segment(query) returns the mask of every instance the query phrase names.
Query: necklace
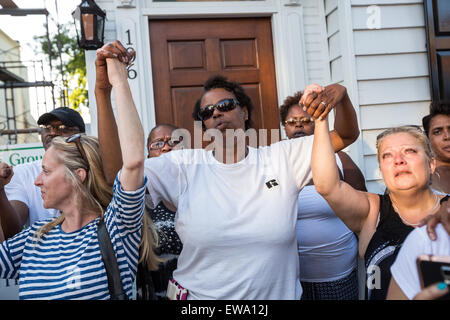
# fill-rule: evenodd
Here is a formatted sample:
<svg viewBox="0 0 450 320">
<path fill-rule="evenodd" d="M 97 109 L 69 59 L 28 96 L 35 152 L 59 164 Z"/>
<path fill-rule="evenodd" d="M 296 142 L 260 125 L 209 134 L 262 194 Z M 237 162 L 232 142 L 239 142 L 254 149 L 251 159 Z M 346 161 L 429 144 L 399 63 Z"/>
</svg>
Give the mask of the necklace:
<svg viewBox="0 0 450 320">
<path fill-rule="evenodd" d="M 409 222 L 404 218 L 402 216 L 399 210 L 392 199 L 392 198 L 390 195 L 392 206 L 395 211 L 401 219 L 402 221 L 408 225 L 415 227 L 419 225 L 419 223 L 415 223 L 415 224 Z M 436 193 L 434 193 L 434 195 L 436 199 L 435 205 L 433 207 L 429 212 L 429 215 L 437 208 L 440 202 L 438 201 L 440 200 Z"/>
</svg>

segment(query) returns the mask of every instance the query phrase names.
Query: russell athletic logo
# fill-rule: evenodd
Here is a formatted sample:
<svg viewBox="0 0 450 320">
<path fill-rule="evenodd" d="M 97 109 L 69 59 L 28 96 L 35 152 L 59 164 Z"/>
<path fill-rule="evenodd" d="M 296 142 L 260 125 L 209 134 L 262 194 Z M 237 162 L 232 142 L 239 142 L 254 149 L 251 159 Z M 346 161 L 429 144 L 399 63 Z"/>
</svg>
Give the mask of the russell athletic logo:
<svg viewBox="0 0 450 320">
<path fill-rule="evenodd" d="M 278 186 L 278 181 L 277 183 L 276 179 L 271 179 L 273 180 L 270 180 L 265 183 L 268 189 L 271 189 L 273 187 Z"/>
</svg>

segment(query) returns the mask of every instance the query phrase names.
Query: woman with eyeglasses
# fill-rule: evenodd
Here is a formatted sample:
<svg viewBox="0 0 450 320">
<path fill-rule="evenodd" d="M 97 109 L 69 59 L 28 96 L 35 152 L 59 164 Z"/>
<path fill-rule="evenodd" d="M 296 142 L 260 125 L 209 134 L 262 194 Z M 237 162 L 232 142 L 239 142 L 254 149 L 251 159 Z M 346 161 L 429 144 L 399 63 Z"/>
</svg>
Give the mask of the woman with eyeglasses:
<svg viewBox="0 0 450 320">
<path fill-rule="evenodd" d="M 183 245 L 172 281 L 179 293 L 175 298 L 200 299 L 300 299 L 301 287 L 298 281 L 298 262 L 295 232 L 297 194 L 311 179 L 309 156 L 312 146 L 312 137 L 280 142 L 267 147 L 255 148 L 244 143 L 243 150 L 236 136 L 230 138 L 227 134 L 251 129 L 251 113 L 253 106 L 249 97 L 240 85 L 218 75 L 206 81 L 202 95 L 195 106 L 193 115 L 195 120 L 201 120 L 205 130 L 213 130 L 216 139 L 223 139 L 214 150 L 207 151 L 200 149 L 173 151 L 163 157 L 148 159 L 145 167 L 151 199 L 155 204 L 163 198 L 178 206 L 176 228 Z M 305 105 L 312 116 L 325 116 L 333 106 L 337 109 L 335 139 L 337 151 L 346 146 L 356 139 L 358 132 L 354 110 L 344 90 L 328 89 L 319 94 L 312 93 Z"/>
<path fill-rule="evenodd" d="M 141 249 L 141 257 L 154 267 L 158 261 L 153 251 L 154 239 L 149 233 L 150 229 L 143 224 L 145 185 L 144 172 L 144 135 L 127 80 L 127 73 L 125 65 L 117 60 L 108 60 L 109 81 L 114 89 L 117 106 L 118 122 L 118 136 L 121 142 L 134 142 L 121 144 L 123 165 L 116 178 L 113 189 L 106 183 L 97 138 L 79 134 L 68 137 L 54 137 L 42 160 L 42 171 L 36 179 L 35 184 L 41 188 L 44 207 L 57 209 L 61 213 L 57 219 L 40 221 L 0 245 L 0 277 L 8 279 L 19 279 L 19 299 L 43 299 L 47 300 L 74 299 L 111 299 L 105 265 L 111 266 L 111 262 L 103 259 L 99 246 L 98 233 L 99 224 L 104 223 L 110 238 L 120 274 L 121 284 L 126 295 L 130 297 L 138 263 L 139 250 Z"/>
<path fill-rule="evenodd" d="M 435 162 L 427 138 L 419 128 L 411 126 L 405 126 L 388 129 L 378 135 L 376 145 L 379 168 L 388 192 L 382 195 L 356 190 L 351 185 L 340 179 L 337 168 L 336 161 L 328 130 L 328 120 L 315 122 L 314 144 L 311 160 L 314 182 L 316 189 L 326 200 L 336 214 L 359 238 L 359 254 L 365 260 L 367 277 L 366 286 L 366 299 L 375 300 L 385 300 L 391 278 L 391 273 L 390 269 L 405 239 L 412 230 L 420 225 L 421 220 L 429 215 L 435 214 L 440 209 L 440 202 L 443 196 L 434 192 L 430 185 L 431 176 L 435 169 Z"/>
<path fill-rule="evenodd" d="M 302 300 L 358 300 L 357 250 L 358 242 L 356 237 L 335 214 L 324 199 L 317 192 L 312 183 L 303 188 L 300 193 L 298 199 L 297 243 L 298 247 L 300 270 L 300 279 L 303 291 Z M 302 97 L 302 92 L 298 92 L 286 98 L 280 108 L 280 119 L 288 138 L 291 139 L 314 135 L 314 119 L 298 104 Z M 336 161 L 338 165 L 340 178 L 348 183 L 357 190 L 366 191 L 364 176 L 349 156 L 344 151 L 339 151 L 336 155 Z"/>
<path fill-rule="evenodd" d="M 163 260 L 159 265 L 157 270 L 150 270 L 146 264 L 142 263 L 138 264 L 138 270 L 136 282 L 137 286 L 137 300 L 167 300 L 166 293 L 168 281 L 172 278 L 172 275 L 177 265 L 178 257 L 182 249 L 182 244 L 175 230 L 175 224 L 176 208 L 166 201 L 162 200 L 153 210 L 148 205 L 146 210 L 157 231 L 159 240 L 158 246 L 155 251 L 158 256 Z M 147 141 L 148 158 L 157 157 L 171 151 L 179 145 L 182 137 L 175 139 L 172 135 L 174 131 L 179 128 L 170 124 L 161 124 L 154 127 L 150 132 Z"/>
</svg>

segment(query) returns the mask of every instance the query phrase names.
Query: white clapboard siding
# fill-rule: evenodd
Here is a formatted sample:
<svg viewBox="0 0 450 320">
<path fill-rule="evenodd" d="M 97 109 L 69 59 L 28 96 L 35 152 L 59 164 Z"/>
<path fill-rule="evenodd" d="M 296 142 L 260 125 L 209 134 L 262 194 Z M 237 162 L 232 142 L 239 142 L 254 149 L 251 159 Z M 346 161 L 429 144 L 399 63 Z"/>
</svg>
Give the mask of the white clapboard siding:
<svg viewBox="0 0 450 320">
<path fill-rule="evenodd" d="M 331 78 L 333 82 L 343 81 L 351 83 L 348 79 L 356 80 L 357 100 L 352 102 L 358 107 L 361 132 L 361 152 L 363 156 L 363 170 L 367 183 L 368 190 L 372 192 L 385 192 L 379 171 L 376 155 L 376 136 L 387 128 L 408 124 L 420 125 L 422 117 L 428 113 L 431 96 L 426 40 L 424 9 L 423 0 L 352 0 L 348 1 L 324 0 L 325 11 L 327 24 Z M 349 16 L 343 13 L 351 11 L 351 27 L 338 19 Z M 350 33 L 351 49 L 344 50 L 349 43 L 344 43 L 345 35 Z M 379 13 L 379 25 L 373 26 L 374 11 Z M 355 66 L 354 73 L 348 67 L 348 61 L 353 61 Z M 343 61 L 347 61 L 347 67 L 343 67 Z M 344 30 L 344 26 L 352 30 Z"/>
<path fill-rule="evenodd" d="M 341 40 L 339 30 L 340 26 L 339 23 L 338 0 L 325 0 L 324 3 L 328 45 L 328 51 L 330 74 L 330 83 L 340 83 L 344 81 L 342 62 L 341 44 Z"/>
<path fill-rule="evenodd" d="M 332 36 L 328 38 L 329 53 L 329 57 L 330 61 L 332 61 L 341 56 L 341 46 L 340 42 L 341 42 L 340 32 L 337 32 L 332 35 Z"/>
<path fill-rule="evenodd" d="M 366 181 L 366 187 L 369 193 L 370 192 L 378 194 L 382 194 L 384 193 L 386 188 L 382 180 L 373 180 L 371 181 Z"/>
<path fill-rule="evenodd" d="M 376 148 L 376 137 L 385 129 L 376 129 L 372 130 L 365 130 L 362 132 L 363 148 L 364 155 L 373 155 L 377 153 Z"/>
<path fill-rule="evenodd" d="M 394 79 L 372 80 L 364 80 L 358 81 L 358 90 L 360 98 L 359 105 L 396 103 L 414 101 L 423 101 L 430 100 L 430 92 L 429 77 L 417 77 L 415 78 L 402 78 Z"/>
<path fill-rule="evenodd" d="M 429 101 L 414 101 L 414 102 L 371 105 L 366 105 L 360 106 L 361 122 L 361 126 L 366 130 L 372 130 L 388 128 L 403 125 L 422 125 L 421 119 L 428 113 Z"/>
<path fill-rule="evenodd" d="M 338 5 L 338 0 L 325 0 L 325 15 L 327 16 L 333 11 L 337 9 Z"/>
<path fill-rule="evenodd" d="M 116 12 L 115 14 L 116 6 L 115 1 L 113 0 L 97 0 L 96 2 L 102 9 L 106 11 L 105 31 L 104 34 L 105 39 L 105 43 L 113 41 L 117 39 L 116 20 L 115 22 L 116 16 Z"/>
<path fill-rule="evenodd" d="M 339 31 L 339 19 L 338 12 L 336 9 L 328 14 L 326 19 L 327 21 L 327 33 L 328 37 L 332 36 L 334 34 Z"/>
<path fill-rule="evenodd" d="M 365 156 L 365 169 L 366 167 L 365 177 L 367 181 L 376 180 L 382 179 L 381 173 L 379 169 L 379 165 L 376 154 L 373 155 Z"/>
<path fill-rule="evenodd" d="M 426 33 L 424 27 L 416 27 L 412 28 L 399 29 L 361 30 L 354 30 L 355 55 L 388 54 L 414 52 L 426 52 Z"/>
<path fill-rule="evenodd" d="M 428 77 L 429 73 L 427 53 L 423 52 L 424 53 L 407 53 L 384 55 L 379 55 L 359 56 L 356 61 L 357 80 L 371 80 L 397 78 L 420 77 Z"/>
<path fill-rule="evenodd" d="M 403 28 L 425 26 L 425 21 L 423 20 L 424 14 L 423 3 L 414 3 L 414 4 L 399 6 L 376 6 L 379 11 L 380 25 L 383 29 L 392 28 Z M 352 16 L 353 28 L 354 30 L 365 29 L 369 29 L 370 25 L 368 22 L 374 11 L 371 7 L 368 11 L 369 6 L 364 6 L 362 7 L 352 7 Z"/>
<path fill-rule="evenodd" d="M 324 4 L 319 1 L 313 0 L 306 0 L 302 2 L 303 8 L 303 26 L 305 43 L 306 61 L 306 65 L 308 77 L 308 83 L 317 83 L 321 85 L 328 84 L 330 80 L 330 74 L 328 60 L 326 34 L 327 32 L 324 15 Z"/>
<path fill-rule="evenodd" d="M 343 74 L 343 70 L 342 57 L 340 57 L 336 59 L 332 61 L 331 61 L 330 65 L 331 73 L 331 82 L 334 83 L 339 83 L 343 81 L 344 81 Z"/>
</svg>

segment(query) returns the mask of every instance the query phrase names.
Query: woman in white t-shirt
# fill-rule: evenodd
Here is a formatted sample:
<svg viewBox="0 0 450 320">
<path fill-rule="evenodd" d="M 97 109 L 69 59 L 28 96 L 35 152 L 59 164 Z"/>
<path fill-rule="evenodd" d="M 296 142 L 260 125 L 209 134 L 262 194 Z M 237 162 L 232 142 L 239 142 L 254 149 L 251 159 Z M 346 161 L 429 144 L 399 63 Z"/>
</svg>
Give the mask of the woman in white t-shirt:
<svg viewBox="0 0 450 320">
<path fill-rule="evenodd" d="M 295 229 L 297 217 L 298 192 L 311 180 L 310 157 L 312 146 L 312 137 L 279 142 L 266 147 L 253 146 L 233 134 L 251 129 L 252 102 L 241 86 L 217 75 L 206 82 L 202 95 L 195 106 L 193 115 L 215 139 L 213 150 L 195 149 L 174 150 L 159 157 L 147 159 L 145 165 L 145 175 L 148 180 L 147 187 L 154 207 L 163 199 L 177 208 L 175 228 L 183 244 L 177 267 L 173 274 L 174 282 L 188 290 L 188 294 L 173 298 L 202 299 L 300 299 L 301 288 L 298 278 L 298 261 Z M 328 86 L 321 92 L 314 92 L 310 87 L 305 90 L 306 98 L 304 104 L 310 115 L 317 117 L 324 116 L 336 107 L 335 128 L 331 134 L 334 147 L 337 152 L 351 143 L 359 136 L 356 114 L 344 87 L 336 84 Z M 109 91 L 97 89 L 99 117 L 99 140 L 109 146 L 104 162 L 116 154 L 113 149 L 116 145 L 112 113 L 109 103 Z M 97 54 L 97 66 L 106 57 L 119 53 L 120 58 L 127 59 L 127 52 L 118 41 L 103 47 Z M 105 71 L 97 67 L 97 79 L 102 79 Z M 232 133 L 227 142 L 227 130 Z"/>
<path fill-rule="evenodd" d="M 312 137 L 279 142 L 267 147 L 259 147 L 243 144 L 243 149 L 235 137 L 228 137 L 234 144 L 227 144 L 227 129 L 232 132 L 249 129 L 252 106 L 250 99 L 241 86 L 218 75 L 205 82 L 203 95 L 196 105 L 193 115 L 215 138 L 215 149 L 208 151 L 197 149 L 174 151 L 159 158 L 147 160 L 145 168 L 150 194 L 155 205 L 163 198 L 178 207 L 176 229 L 184 246 L 173 275 L 176 282 L 189 291 L 187 299 L 300 299 L 301 287 L 298 278 L 298 262 L 295 229 L 297 214 L 298 193 L 311 179 L 309 160 L 312 144 Z M 336 124 L 333 139 L 337 150 L 349 144 L 358 135 L 353 108 L 343 87 L 338 85 L 326 87 L 323 93 L 311 95 L 305 105 L 310 107 L 310 114 L 319 117 L 326 108 L 327 113 L 331 104 L 337 107 Z"/>
</svg>

